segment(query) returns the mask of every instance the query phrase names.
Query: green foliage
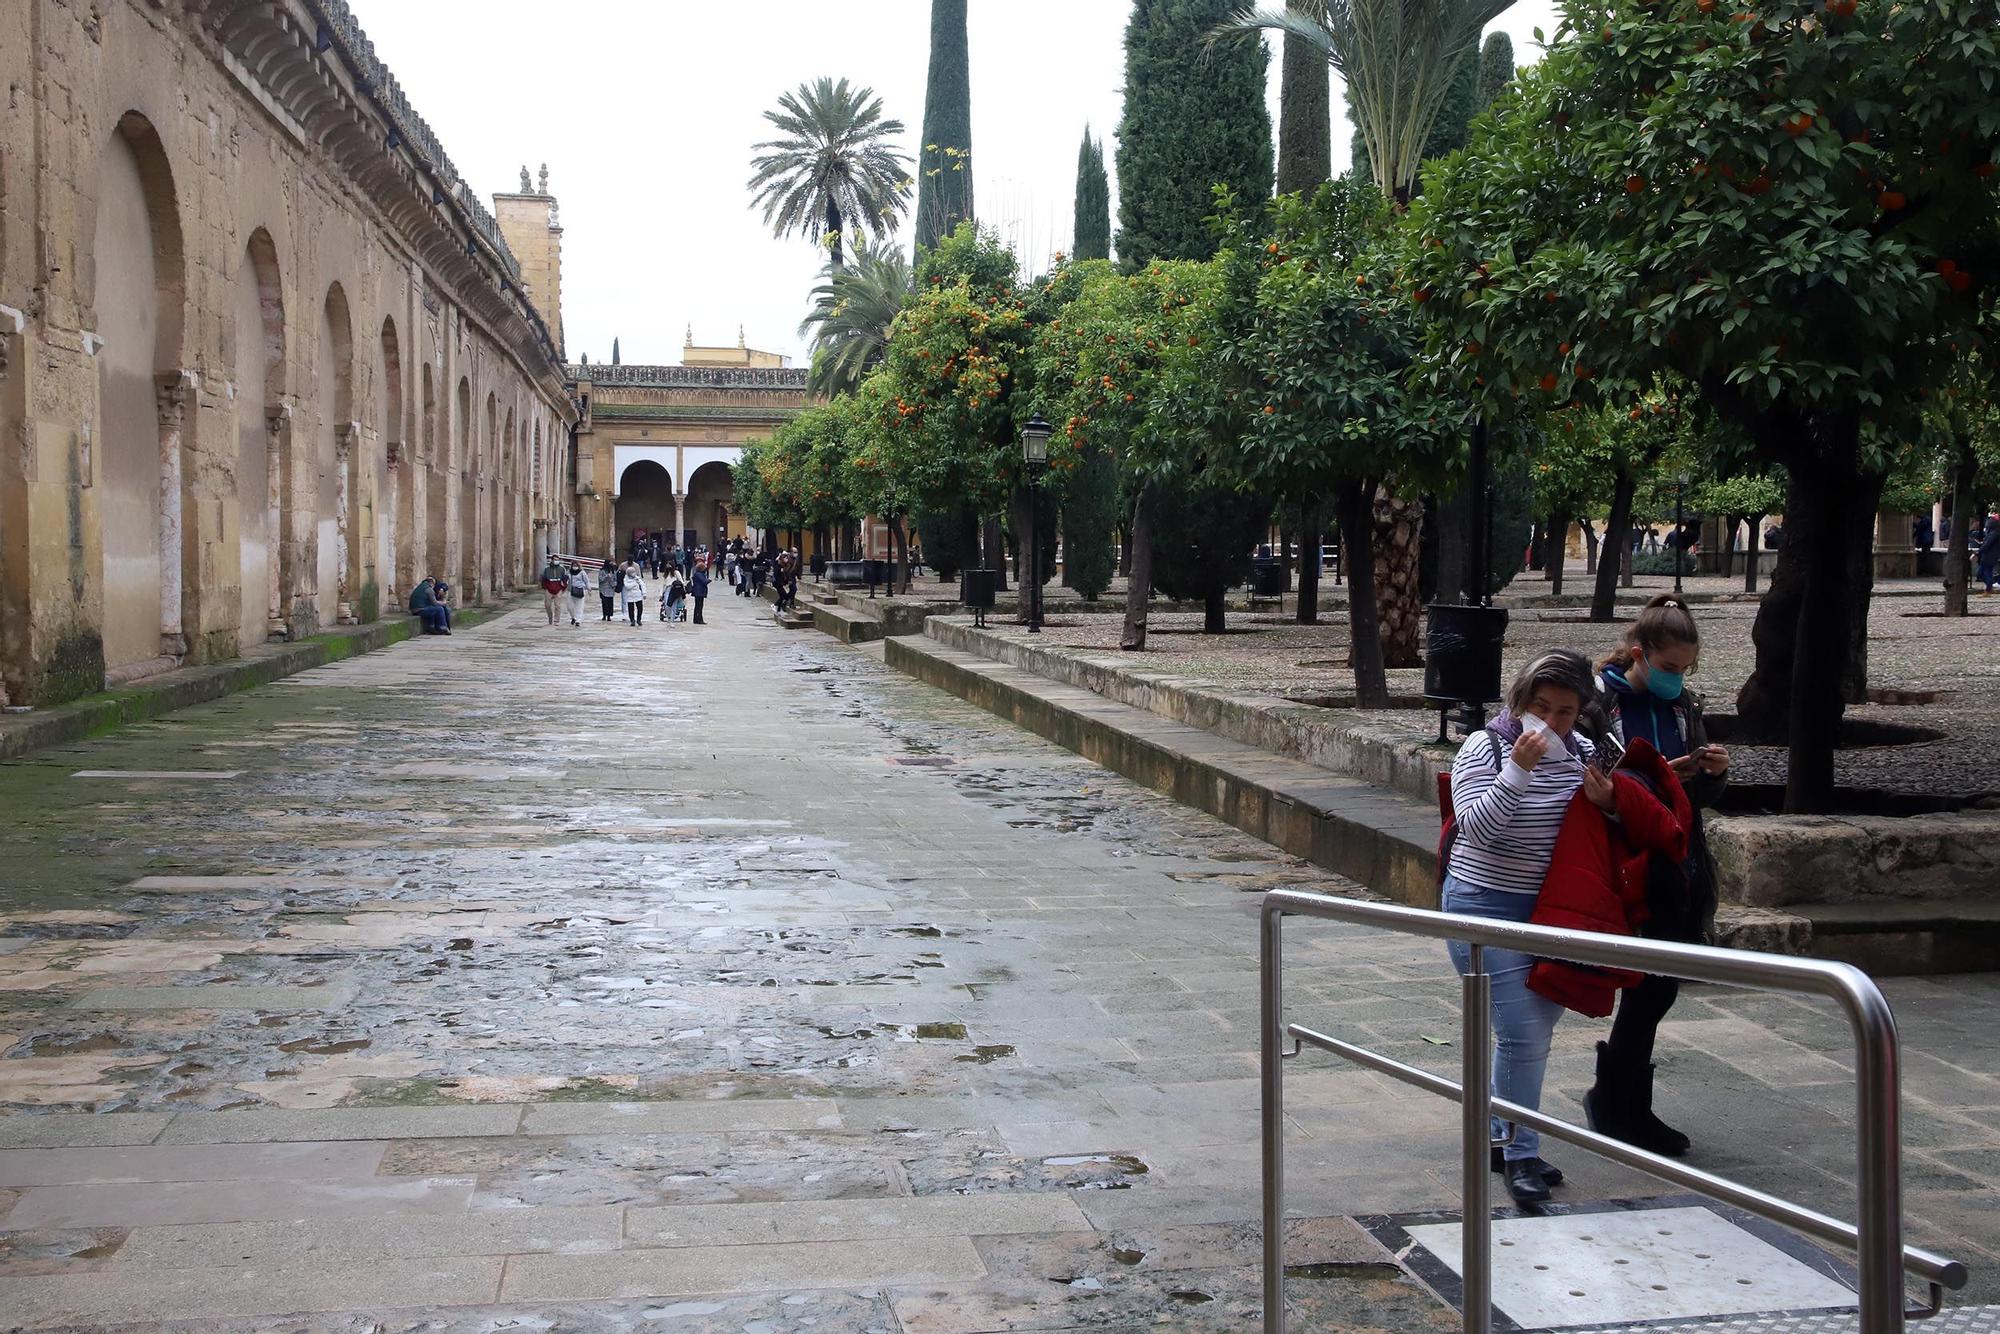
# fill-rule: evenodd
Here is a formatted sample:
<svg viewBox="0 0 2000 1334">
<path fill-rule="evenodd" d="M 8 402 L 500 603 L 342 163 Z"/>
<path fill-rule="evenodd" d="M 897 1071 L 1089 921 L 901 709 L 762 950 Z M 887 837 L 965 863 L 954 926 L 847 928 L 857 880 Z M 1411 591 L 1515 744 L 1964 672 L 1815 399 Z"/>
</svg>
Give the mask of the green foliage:
<svg viewBox="0 0 2000 1334">
<path fill-rule="evenodd" d="M 881 357 L 892 324 L 909 294 L 912 282 L 909 263 L 898 246 L 863 246 L 851 267 L 829 267 L 813 293 L 814 307 L 799 327 L 800 335 L 812 330 L 812 360 L 808 380 L 809 393 L 826 398 L 853 391 Z"/>
<path fill-rule="evenodd" d="M 1704 514 L 1725 516 L 1738 515 L 1762 516 L 1779 512 L 1784 504 L 1785 487 L 1781 478 L 1769 472 L 1754 474 L 1747 473 L 1702 483 L 1690 492 L 1690 503 Z"/>
<path fill-rule="evenodd" d="M 1265 101 L 1266 53 L 1261 43 L 1226 43 L 1205 51 L 1203 40 L 1232 10 L 1231 0 L 1135 0 L 1125 36 L 1126 76 L 1116 164 L 1120 183 L 1118 250 L 1123 266 L 1133 270 L 1153 259 L 1205 259 L 1214 253 L 1215 241 L 1206 223 L 1213 185 L 1224 184 L 1242 198 L 1259 202 L 1270 194 L 1272 181 L 1271 127 Z"/>
<path fill-rule="evenodd" d="M 971 135 L 966 0 L 932 0 L 930 53 L 919 164 L 915 243 L 919 252 L 930 249 L 964 223 L 975 218 L 970 160 Z"/>
<path fill-rule="evenodd" d="M 978 516 L 964 507 L 935 511 L 922 511 L 916 517 L 916 527 L 921 537 L 923 553 L 927 563 L 942 578 L 948 580 L 977 561 L 979 540 Z"/>
<path fill-rule="evenodd" d="M 843 263 L 845 232 L 854 227 L 878 242 L 896 230 L 909 197 L 908 158 L 887 144 L 905 130 L 901 121 L 882 119 L 882 100 L 867 88 L 851 88 L 846 79 L 823 78 L 780 96 L 779 109 L 763 113 L 784 137 L 758 144 L 749 186 L 775 236 L 801 235 L 828 246 L 834 269 Z"/>
<path fill-rule="evenodd" d="M 1287 33 L 1282 46 L 1280 113 L 1276 189 L 1281 194 L 1312 190 L 1332 175 L 1331 143 L 1330 72 L 1323 52 L 1302 36 Z"/>
<path fill-rule="evenodd" d="M 1564 0 L 1568 33 L 1476 129 L 1471 147 L 1433 173 L 1409 221 L 1405 259 L 1412 285 L 1433 294 L 1434 351 L 1491 395 L 1545 394 L 1551 403 L 1608 386 L 1643 384 L 1660 368 L 1679 372 L 1721 411 L 1752 426 L 1776 411 L 1796 420 L 1758 438 L 1768 457 L 1817 460 L 1819 435 L 1859 409 L 1879 415 L 1937 374 L 1933 340 L 1970 324 L 1979 278 L 2000 264 L 1991 161 L 2000 105 L 1986 90 L 2000 77 L 2000 36 L 1980 0 L 1859 1 L 1859 17 L 1832 16 L 1818 0 L 1769 0 L 1739 14 L 1734 3 L 1703 13 L 1692 0 Z"/>
<path fill-rule="evenodd" d="M 1153 582 L 1156 588 L 1175 600 L 1202 600 L 1244 583 L 1248 575 L 1252 552 L 1270 517 L 1271 506 L 1255 494 L 1238 490 L 1219 473 L 1207 472 L 1179 479 L 1156 490 L 1154 500 Z"/>
<path fill-rule="evenodd" d="M 810 408 L 785 421 L 768 439 L 748 441 L 735 471 L 735 497 L 752 525 L 765 529 L 840 523 L 856 515 L 846 489 L 845 462 L 849 449 L 848 398 L 828 405 Z"/>
<path fill-rule="evenodd" d="M 1535 519 L 1534 491 L 1530 464 L 1524 453 L 1501 457 L 1493 465 L 1490 529 L 1489 593 L 1497 594 L 1525 567 L 1527 549 Z"/>
<path fill-rule="evenodd" d="M 1481 96 L 1481 52 L 1475 47 L 1468 47 L 1452 61 L 1449 82 L 1437 116 L 1424 143 L 1421 155 L 1425 161 L 1463 148 L 1467 140 L 1470 122 L 1487 100 Z"/>
<path fill-rule="evenodd" d="M 1070 477 L 1062 513 L 1062 526 L 1065 555 L 1065 583 L 1091 601 L 1109 587 L 1114 571 L 1113 529 L 1119 524 L 1121 512 L 1117 467 L 1110 453 L 1102 444 L 1089 443 L 1080 448 L 1077 465 Z"/>
<path fill-rule="evenodd" d="M 1034 351 L 1035 403 L 1056 428 L 1050 444 L 1052 465 L 1064 474 L 1077 467 L 1078 453 L 1087 443 L 1103 447 L 1115 461 L 1128 488 L 1157 483 L 1198 467 L 1230 432 L 1232 407 L 1222 388 L 1215 320 L 1220 273 L 1214 263 L 1159 262 L 1131 275 L 1121 275 L 1102 262 L 1063 266 L 1054 280 L 1077 294 L 1055 317 L 1037 327 Z"/>
<path fill-rule="evenodd" d="M 944 286 L 960 282 L 967 284 L 977 298 L 1009 298 L 1014 295 L 1018 268 L 1016 257 L 998 239 L 996 234 L 969 221 L 961 223 L 934 247 L 924 252 L 917 267 L 917 285 L 921 288 Z"/>
<path fill-rule="evenodd" d="M 1420 490 L 1442 482 L 1457 451 L 1453 428 L 1462 411 L 1408 375 L 1423 338 L 1414 305 L 1396 290 L 1382 253 L 1371 244 L 1386 226 L 1387 210 L 1378 191 L 1349 177 L 1326 183 L 1309 198 L 1287 195 L 1275 200 L 1269 232 L 1224 201 L 1221 228 L 1223 364 L 1246 427 L 1232 445 L 1230 465 L 1244 485 L 1268 495 L 1305 499 L 1327 496 L 1343 484 L 1365 479 Z"/>
<path fill-rule="evenodd" d="M 1510 36 L 1506 32 L 1497 31 L 1488 34 L 1480 50 L 1479 102 L 1482 107 L 1489 105 L 1503 93 L 1516 75 L 1513 47 Z"/>
<path fill-rule="evenodd" d="M 1073 218 L 1073 257 L 1078 260 L 1102 260 L 1110 258 L 1110 232 L 1108 180 L 1101 141 L 1094 140 L 1086 128 L 1079 155 Z"/>
<path fill-rule="evenodd" d="M 1357 130 L 1356 164 L 1365 162 L 1375 184 L 1384 194 L 1404 200 L 1415 187 L 1418 168 L 1458 73 L 1460 58 L 1475 51 L 1485 23 L 1510 7 L 1514 0 L 1289 0 L 1283 9 L 1261 9 L 1254 3 L 1239 3 L 1215 34 L 1251 28 L 1277 29 L 1300 37 L 1320 49 L 1346 80 L 1351 113 Z"/>
</svg>

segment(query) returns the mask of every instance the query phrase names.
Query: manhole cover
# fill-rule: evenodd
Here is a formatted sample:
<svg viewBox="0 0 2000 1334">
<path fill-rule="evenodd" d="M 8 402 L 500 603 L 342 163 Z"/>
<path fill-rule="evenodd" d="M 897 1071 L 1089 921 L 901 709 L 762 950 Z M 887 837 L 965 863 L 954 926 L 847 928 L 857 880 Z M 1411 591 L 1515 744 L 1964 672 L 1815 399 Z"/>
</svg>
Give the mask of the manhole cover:
<svg viewBox="0 0 2000 1334">
<path fill-rule="evenodd" d="M 1676 1319 L 1854 1308 L 1856 1294 L 1833 1277 L 1705 1207 L 1692 1206 L 1497 1219 L 1492 1225 L 1492 1292 L 1494 1305 L 1524 1331 Z M 1410 1226 L 1407 1234 L 1455 1276 L 1460 1275 L 1462 1224 L 1454 1222 Z"/>
</svg>

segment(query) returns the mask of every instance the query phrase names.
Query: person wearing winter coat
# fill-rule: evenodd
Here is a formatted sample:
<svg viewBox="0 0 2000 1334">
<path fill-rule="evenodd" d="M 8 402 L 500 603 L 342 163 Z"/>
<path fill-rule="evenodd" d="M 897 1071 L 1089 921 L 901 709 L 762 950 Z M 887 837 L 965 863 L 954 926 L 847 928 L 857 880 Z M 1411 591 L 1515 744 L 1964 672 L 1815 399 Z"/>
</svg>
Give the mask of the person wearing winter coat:
<svg viewBox="0 0 2000 1334">
<path fill-rule="evenodd" d="M 1728 784 L 1729 751 L 1709 741 L 1699 700 L 1684 681 L 1699 659 L 1699 630 L 1683 598 L 1663 593 L 1648 602 L 1628 629 L 1623 645 L 1601 663 L 1605 728 L 1613 743 L 1631 750 L 1643 741 L 1661 757 L 1684 789 L 1691 808 L 1687 848 L 1673 874 L 1657 877 L 1643 933 L 1649 939 L 1702 944 L 1711 936 L 1717 899 L 1715 869 L 1707 848 L 1700 811 L 1715 806 Z M 1686 1154 L 1690 1138 L 1658 1118 L 1652 1110 L 1655 1068 L 1652 1059 L 1658 1027 L 1678 997 L 1679 979 L 1649 975 L 1621 993 L 1611 1031 L 1598 1048 L 1595 1082 L 1583 1100 L 1588 1121 L 1598 1132 L 1668 1157 Z"/>
<path fill-rule="evenodd" d="M 1609 817 L 1578 794 L 1565 816 L 1531 920 L 1532 924 L 1615 935 L 1638 935 L 1649 920 L 1652 899 L 1682 883 L 1693 813 L 1684 789 L 1667 761 L 1644 739 L 1636 739 L 1623 754 L 1611 775 L 1615 813 Z M 1543 958 L 1533 964 L 1527 985 L 1536 993 L 1595 1019 L 1610 1016 L 1622 990 L 1642 984 L 1648 976 L 1635 971 Z"/>
<path fill-rule="evenodd" d="M 685 601 L 687 594 L 687 585 L 677 569 L 669 573 L 667 585 L 663 594 L 663 620 L 669 625 L 685 618 Z"/>
<path fill-rule="evenodd" d="M 580 627 L 580 616 L 585 600 L 591 588 L 591 579 L 580 566 L 571 566 L 567 578 L 570 621 L 572 627 Z"/>
<path fill-rule="evenodd" d="M 435 594 L 436 581 L 431 577 L 426 577 L 414 589 L 409 602 L 410 611 L 420 619 L 423 634 L 451 634 L 449 607 L 439 600 Z"/>
<path fill-rule="evenodd" d="M 1596 747 L 1576 725 L 1597 695 L 1591 663 L 1579 653 L 1557 649 L 1537 655 L 1512 683 L 1503 709 L 1487 727 L 1469 736 L 1453 762 L 1450 781 L 1456 823 L 1440 897 L 1444 911 L 1522 924 L 1533 915 L 1571 799 L 1581 793 L 1601 811 L 1614 810 L 1613 781 L 1595 767 Z M 1492 1093 L 1523 1107 L 1538 1108 L 1553 1031 L 1564 1007 L 1528 988 L 1533 955 L 1488 947 L 1483 957 L 1490 982 L 1494 1042 Z M 1503 1144 L 1494 1170 L 1502 1171 L 1510 1195 L 1522 1206 L 1546 1201 L 1563 1174 L 1539 1156 L 1540 1140 L 1535 1129 L 1494 1119 L 1493 1139 Z M 1459 973 L 1470 971 L 1470 946 L 1454 941 L 1447 948 Z"/>
<path fill-rule="evenodd" d="M 598 572 L 597 585 L 601 606 L 603 624 L 612 622 L 619 595 L 619 568 L 613 560 L 607 559 Z"/>
<path fill-rule="evenodd" d="M 645 607 L 646 591 L 641 573 L 636 562 L 628 562 L 622 569 L 623 578 L 621 595 L 630 625 L 637 626 L 642 624 Z"/>
<path fill-rule="evenodd" d="M 540 575 L 539 583 L 544 595 L 545 612 L 547 625 L 552 627 L 558 624 L 559 600 L 566 591 L 568 584 L 568 573 L 552 556 Z"/>
<path fill-rule="evenodd" d="M 696 566 L 690 582 L 690 590 L 694 605 L 693 610 L 692 623 L 697 625 L 704 624 L 703 611 L 706 598 L 708 594 L 710 581 L 708 568 L 706 562 L 699 562 Z"/>
</svg>

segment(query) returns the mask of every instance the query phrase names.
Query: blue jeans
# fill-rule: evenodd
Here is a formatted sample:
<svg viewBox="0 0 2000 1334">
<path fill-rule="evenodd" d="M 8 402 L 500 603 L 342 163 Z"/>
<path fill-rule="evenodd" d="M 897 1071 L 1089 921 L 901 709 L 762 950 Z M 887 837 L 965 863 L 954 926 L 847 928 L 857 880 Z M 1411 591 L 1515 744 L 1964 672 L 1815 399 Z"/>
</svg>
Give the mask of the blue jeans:
<svg viewBox="0 0 2000 1334">
<path fill-rule="evenodd" d="M 1483 960 L 1490 982 L 1494 1051 L 1491 1088 L 1492 1095 L 1537 1111 L 1554 1027 L 1564 1007 L 1528 989 L 1527 980 L 1535 955 L 1487 947 Z M 1447 875 L 1442 892 L 1443 911 L 1525 924 L 1533 912 L 1537 895 L 1485 889 Z M 1540 1138 L 1535 1130 L 1493 1118 L 1492 1135 L 1495 1141 L 1506 1141 L 1503 1157 L 1510 1161 L 1539 1157 Z M 1470 966 L 1470 946 L 1456 941 L 1447 944 L 1454 967 L 1463 976 Z"/>
<path fill-rule="evenodd" d="M 449 609 L 441 605 L 417 608 L 416 613 L 422 623 L 425 632 L 440 632 L 449 628 Z"/>
</svg>

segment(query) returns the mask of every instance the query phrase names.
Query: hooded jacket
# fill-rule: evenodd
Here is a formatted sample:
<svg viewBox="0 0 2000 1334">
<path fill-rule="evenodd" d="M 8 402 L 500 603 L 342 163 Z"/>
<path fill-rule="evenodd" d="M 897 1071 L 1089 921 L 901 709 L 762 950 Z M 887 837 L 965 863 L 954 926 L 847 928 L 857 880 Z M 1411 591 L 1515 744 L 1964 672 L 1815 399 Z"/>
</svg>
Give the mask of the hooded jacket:
<svg viewBox="0 0 2000 1334">
<path fill-rule="evenodd" d="M 1622 745 L 1639 738 L 1652 741 L 1667 760 L 1695 753 L 1710 742 L 1699 695 L 1685 688 L 1675 700 L 1661 701 L 1627 681 L 1624 668 L 1614 663 L 1600 669 L 1601 699 L 1611 732 Z M 1701 811 L 1716 806 L 1729 784 L 1728 772 L 1714 776 L 1698 769 L 1681 783 L 1694 809 L 1689 846 L 1690 871 L 1686 892 L 1670 913 L 1659 913 L 1646 933 L 1651 938 L 1701 943 L 1712 937 L 1717 906 L 1717 873 L 1705 836 Z"/>
<path fill-rule="evenodd" d="M 1633 739 L 1618 770 L 1612 774 L 1617 817 L 1609 820 L 1581 791 L 1572 799 L 1556 842 L 1546 878 L 1529 922 L 1534 924 L 1618 935 L 1637 935 L 1647 919 L 1651 876 L 1683 874 L 1694 811 L 1677 777 L 1650 741 Z M 1592 1018 L 1611 1015 L 1619 988 L 1637 984 L 1642 973 L 1538 958 L 1531 969 L 1527 986 L 1541 995 Z"/>
</svg>

